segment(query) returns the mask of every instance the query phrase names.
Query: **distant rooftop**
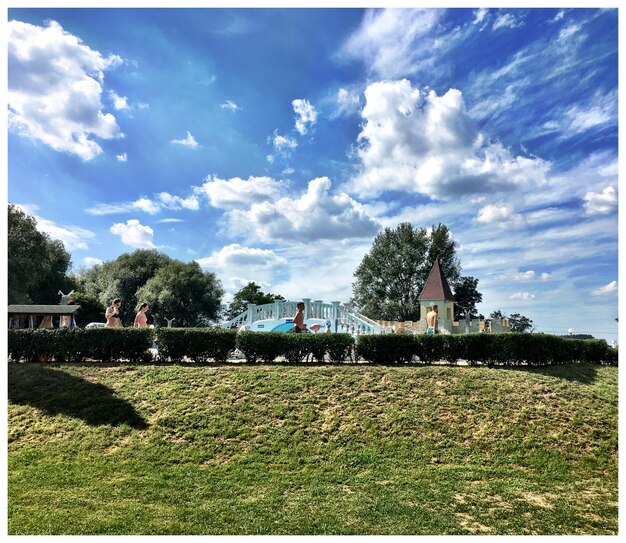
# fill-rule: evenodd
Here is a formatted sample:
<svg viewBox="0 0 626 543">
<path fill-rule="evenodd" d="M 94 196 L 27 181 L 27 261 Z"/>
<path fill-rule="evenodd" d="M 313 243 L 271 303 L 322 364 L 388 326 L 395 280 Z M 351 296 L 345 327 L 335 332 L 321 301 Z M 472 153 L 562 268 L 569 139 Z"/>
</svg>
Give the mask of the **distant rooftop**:
<svg viewBox="0 0 626 543">
<path fill-rule="evenodd" d="M 71 305 L 67 304 L 63 305 L 47 305 L 38 304 L 34 305 L 8 305 L 8 314 L 19 315 L 17 314 L 28 315 L 70 315 L 76 312 L 80 307 L 80 305 Z"/>
<path fill-rule="evenodd" d="M 453 294 L 441 267 L 439 259 L 436 259 L 422 290 L 418 298 L 419 301 L 425 300 L 430 301 L 455 301 Z"/>
</svg>

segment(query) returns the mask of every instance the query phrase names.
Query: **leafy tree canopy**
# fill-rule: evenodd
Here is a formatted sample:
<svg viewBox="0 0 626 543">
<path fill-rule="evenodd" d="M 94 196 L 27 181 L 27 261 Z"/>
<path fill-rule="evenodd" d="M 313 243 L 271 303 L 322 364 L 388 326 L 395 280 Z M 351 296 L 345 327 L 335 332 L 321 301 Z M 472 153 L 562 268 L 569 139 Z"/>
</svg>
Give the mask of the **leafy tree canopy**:
<svg viewBox="0 0 626 543">
<path fill-rule="evenodd" d="M 221 308 L 221 300 L 224 294 L 221 284 L 217 279 L 214 273 L 203 272 L 197 262 L 186 263 L 174 260 L 161 267 L 137 292 L 137 300 L 149 303 L 149 311 L 155 316 L 157 324 L 165 324 L 165 319 L 175 319 L 173 326 L 184 327 L 194 326 L 205 320 L 214 320 L 218 318 Z"/>
<path fill-rule="evenodd" d="M 518 313 L 514 313 L 509 316 L 510 327 L 512 332 L 523 332 L 532 331 L 533 325 L 533 321 L 529 319 L 529 318 Z"/>
<path fill-rule="evenodd" d="M 465 315 L 467 310 L 471 319 L 479 316 L 476 309 L 476 304 L 482 302 L 482 294 L 477 289 L 479 279 L 469 276 L 462 276 L 454 288 L 455 306 L 455 319 L 458 320 L 461 315 Z"/>
<path fill-rule="evenodd" d="M 64 247 L 61 241 L 51 239 L 47 234 L 37 230 L 36 220 L 22 211 L 13 204 L 8 204 L 8 304 L 57 304 L 60 300 L 58 290 L 66 292 L 73 288 L 74 283 L 67 273 L 71 265 L 71 257 Z"/>
<path fill-rule="evenodd" d="M 490 318 L 495 319 L 504 319 L 506 318 L 506 314 L 505 314 L 500 310 L 495 310 L 490 314 Z"/>
<path fill-rule="evenodd" d="M 104 315 L 106 307 L 100 301 L 97 297 L 90 294 L 75 291 L 70 295 L 69 300 L 80 306 L 76 313 L 76 321 L 79 326 L 84 326 L 92 322 L 105 322 L 106 320 Z"/>
<path fill-rule="evenodd" d="M 353 284 L 353 302 L 359 311 L 372 318 L 388 320 L 418 320 L 420 311 L 418 298 L 434 262 L 438 257 L 443 271 L 451 286 L 455 285 L 461 280 L 460 263 L 456 256 L 456 244 L 450 237 L 449 229 L 443 224 L 434 225 L 430 231 L 425 228 L 416 229 L 409 223 L 401 223 L 395 228 L 386 228 L 376 236 L 369 252 L 365 256 L 354 274 L 356 280 Z"/>
<path fill-rule="evenodd" d="M 226 317 L 228 319 L 232 319 L 247 309 L 248 304 L 252 303 L 253 304 L 260 305 L 274 302 L 275 301 L 285 301 L 284 296 L 268 293 L 264 293 L 261 291 L 261 287 L 254 282 L 250 282 L 235 294 L 233 300 L 229 305 Z"/>
</svg>

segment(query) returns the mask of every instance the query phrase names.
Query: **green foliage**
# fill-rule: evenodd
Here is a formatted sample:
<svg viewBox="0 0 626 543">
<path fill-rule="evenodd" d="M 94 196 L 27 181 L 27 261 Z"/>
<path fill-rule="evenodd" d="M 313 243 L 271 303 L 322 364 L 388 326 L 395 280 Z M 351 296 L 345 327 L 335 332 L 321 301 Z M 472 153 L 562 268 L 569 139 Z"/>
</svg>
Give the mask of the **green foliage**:
<svg viewBox="0 0 626 543">
<path fill-rule="evenodd" d="M 437 334 L 422 334 L 414 336 L 416 354 L 422 363 L 429 364 L 442 359 L 445 359 L 445 339 L 443 335 Z"/>
<path fill-rule="evenodd" d="M 8 204 L 8 234 L 7 238 L 8 262 L 8 304 L 54 304 L 59 302 L 58 290 L 68 292 L 73 286 L 73 281 L 68 277 L 67 272 L 71 264 L 71 257 L 64 247 L 61 241 L 51 239 L 47 233 L 38 232 L 35 218 L 25 214 L 13 204 Z"/>
<path fill-rule="evenodd" d="M 518 313 L 514 313 L 509 316 L 510 327 L 512 332 L 522 333 L 531 331 L 533 327 L 533 321 L 527 317 Z"/>
<path fill-rule="evenodd" d="M 243 354 L 247 362 L 254 363 L 261 361 L 268 363 L 273 362 L 278 356 L 282 355 L 285 349 L 285 339 L 289 334 L 277 332 L 253 332 L 247 331 L 237 333 L 237 347 Z"/>
<path fill-rule="evenodd" d="M 506 317 L 506 315 L 500 310 L 495 310 L 490 314 L 490 318 L 493 319 L 499 320 L 507 318 Z"/>
<path fill-rule="evenodd" d="M 314 337 L 310 334 L 305 334 L 285 333 L 283 341 L 283 355 L 288 363 L 293 364 L 298 364 L 303 362 L 311 353 L 311 348 Z"/>
<path fill-rule="evenodd" d="M 174 318 L 176 327 L 188 327 L 197 325 L 200 321 L 217 319 L 221 308 L 221 299 L 224 294 L 221 284 L 217 279 L 214 273 L 203 272 L 197 262 L 184 263 L 180 261 L 171 261 L 159 269 L 137 292 L 137 299 L 148 303 L 159 324 L 165 324 L 165 318 L 170 319 Z"/>
<path fill-rule="evenodd" d="M 263 293 L 260 286 L 253 282 L 251 282 L 241 289 L 234 295 L 233 300 L 229 305 L 228 311 L 225 317 L 230 320 L 240 314 L 247 309 L 248 304 L 254 304 L 259 305 L 271 303 L 275 301 L 285 301 L 284 296 L 267 293 Z"/>
<path fill-rule="evenodd" d="M 185 356 L 192 361 L 205 363 L 211 360 L 220 363 L 224 363 L 236 348 L 236 331 L 220 329 L 196 328 L 159 328 L 157 332 L 158 351 L 160 360 L 172 362 L 182 362 Z"/>
<path fill-rule="evenodd" d="M 356 280 L 353 285 L 353 301 L 360 311 L 372 318 L 401 321 L 410 320 L 419 320 L 419 304 L 418 297 L 435 260 L 438 256 L 444 272 L 451 283 L 456 282 L 460 276 L 460 264 L 455 255 L 455 242 L 450 239 L 449 232 L 445 225 L 433 225 L 430 235 L 426 228 L 415 229 L 410 223 L 401 223 L 394 229 L 387 227 L 375 237 L 369 253 L 365 256 L 354 274 Z"/>
<path fill-rule="evenodd" d="M 123 324 L 129 326 L 133 324 L 136 306 L 143 301 L 138 298 L 138 290 L 162 268 L 173 261 L 170 257 L 155 250 L 137 250 L 130 253 L 125 253 L 113 260 L 81 271 L 76 278 L 80 291 L 97 298 L 106 308 L 114 298 L 122 299 L 121 311 Z"/>
<path fill-rule="evenodd" d="M 70 300 L 81 307 L 75 313 L 77 325 L 80 326 L 84 326 L 92 322 L 105 322 L 106 320 L 104 315 L 106 308 L 95 295 L 74 291 L 70 296 Z"/>
<path fill-rule="evenodd" d="M 382 335 L 362 335 L 357 338 L 356 345 L 356 355 L 365 360 L 374 363 L 406 363 L 411 362 L 413 357 L 417 351 L 417 344 L 414 336 L 406 334 L 386 334 Z"/>
<path fill-rule="evenodd" d="M 122 361 L 137 362 L 146 362 L 152 359 L 149 349 L 153 341 L 153 330 L 148 328 L 93 328 L 87 329 L 76 328 L 72 329 L 36 329 L 8 330 L 8 350 L 13 361 L 45 362 L 50 361 L 61 362 L 65 361 L 78 362 L 88 360 L 106 362 L 118 362 Z"/>
<path fill-rule="evenodd" d="M 476 304 L 482 302 L 482 294 L 477 289 L 479 279 L 469 276 L 464 276 L 454 285 L 454 299 L 455 297 L 454 316 L 455 320 L 458 320 L 461 315 L 465 315 L 466 311 L 469 311 L 471 318 L 476 318 L 477 315 Z"/>
</svg>

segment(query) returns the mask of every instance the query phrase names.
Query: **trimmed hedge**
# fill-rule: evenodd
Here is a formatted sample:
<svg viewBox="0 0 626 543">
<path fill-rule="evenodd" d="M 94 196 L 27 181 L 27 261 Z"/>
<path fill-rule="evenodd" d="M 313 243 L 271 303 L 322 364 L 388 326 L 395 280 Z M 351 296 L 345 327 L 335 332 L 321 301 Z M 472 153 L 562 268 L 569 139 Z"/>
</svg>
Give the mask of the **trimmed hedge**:
<svg viewBox="0 0 626 543">
<path fill-rule="evenodd" d="M 73 329 L 60 329 L 8 330 L 8 350 L 13 361 L 66 362 L 81 362 L 87 360 L 106 362 L 118 362 L 122 361 L 137 362 L 148 362 L 153 358 L 149 350 L 153 342 L 153 330 L 148 328 L 124 328 L 120 329 L 104 328 L 75 328 Z"/>
<path fill-rule="evenodd" d="M 331 362 L 336 363 L 352 360 L 353 350 L 359 358 L 374 364 L 405 363 L 416 361 L 427 364 L 442 360 L 452 364 L 464 359 L 469 365 L 508 366 L 541 366 L 579 362 L 598 364 L 618 365 L 618 350 L 612 348 L 603 340 L 572 339 L 543 334 L 516 333 L 445 335 L 420 335 L 396 334 L 359 336 L 356 341 L 348 334 L 294 334 L 263 332 L 236 332 L 231 330 L 186 328 L 161 328 L 156 331 L 160 361 L 182 362 L 185 357 L 195 362 L 225 362 L 237 347 L 249 363 L 264 362 L 269 364 L 281 356 L 294 365 L 310 359 L 323 364 L 327 357 Z M 147 328 L 77 328 L 71 329 L 8 330 L 8 349 L 13 361 L 35 361 L 78 362 L 88 360 L 107 362 L 112 361 L 147 362 L 153 360 L 149 350 L 154 340 L 154 330 Z"/>
<path fill-rule="evenodd" d="M 220 363 L 225 362 L 234 351 L 236 347 L 236 331 L 221 329 L 193 328 L 160 328 L 157 332 L 158 351 L 160 360 L 171 362 L 182 362 L 185 357 L 197 362 L 205 363 L 211 360 Z"/>
</svg>

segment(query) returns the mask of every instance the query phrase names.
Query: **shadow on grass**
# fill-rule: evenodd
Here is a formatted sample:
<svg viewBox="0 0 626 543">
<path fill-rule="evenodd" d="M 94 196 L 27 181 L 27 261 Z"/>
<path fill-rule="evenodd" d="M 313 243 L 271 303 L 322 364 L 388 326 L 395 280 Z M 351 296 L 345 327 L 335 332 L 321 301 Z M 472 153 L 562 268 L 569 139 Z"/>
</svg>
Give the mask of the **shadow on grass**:
<svg viewBox="0 0 626 543">
<path fill-rule="evenodd" d="M 40 409 L 51 415 L 62 413 L 82 420 L 91 426 L 109 425 L 114 426 L 126 424 L 136 429 L 144 429 L 149 426 L 129 402 L 116 397 L 111 389 L 101 384 L 93 383 L 67 373 L 60 369 L 37 364 L 9 364 L 8 369 L 8 400 L 14 404 L 27 405 Z"/>
<path fill-rule="evenodd" d="M 574 363 L 568 364 L 540 367 L 515 368 L 524 371 L 531 371 L 545 376 L 559 378 L 569 381 L 576 381 L 583 384 L 592 384 L 596 381 L 597 375 L 597 366 L 590 364 L 583 364 Z"/>
</svg>

